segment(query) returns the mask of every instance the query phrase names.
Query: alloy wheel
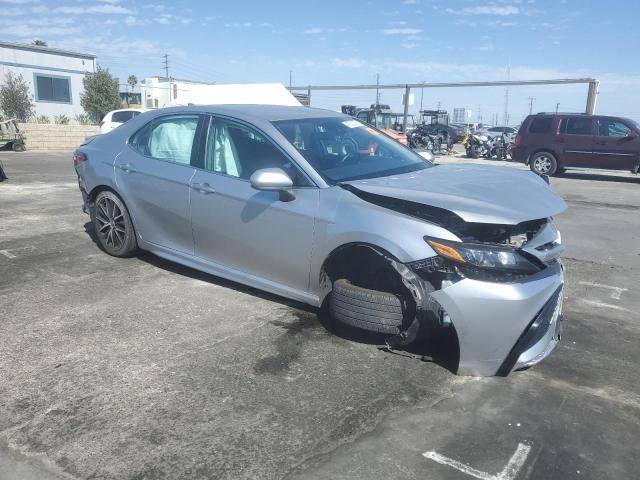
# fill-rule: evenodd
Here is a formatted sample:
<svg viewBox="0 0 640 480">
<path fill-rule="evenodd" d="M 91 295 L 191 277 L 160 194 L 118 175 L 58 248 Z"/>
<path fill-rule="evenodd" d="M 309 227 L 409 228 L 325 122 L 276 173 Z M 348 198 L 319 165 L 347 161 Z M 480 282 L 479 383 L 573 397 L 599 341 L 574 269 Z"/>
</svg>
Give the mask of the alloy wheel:
<svg viewBox="0 0 640 480">
<path fill-rule="evenodd" d="M 115 201 L 105 196 L 100 198 L 96 204 L 95 218 L 98 224 L 98 235 L 100 235 L 105 245 L 115 250 L 119 250 L 124 244 L 126 237 L 126 225 L 124 216 L 122 210 Z"/>
<path fill-rule="evenodd" d="M 552 166 L 551 158 L 545 155 L 542 155 L 537 157 L 534 161 L 534 167 L 536 171 L 542 174 L 547 174 L 551 170 Z"/>
</svg>

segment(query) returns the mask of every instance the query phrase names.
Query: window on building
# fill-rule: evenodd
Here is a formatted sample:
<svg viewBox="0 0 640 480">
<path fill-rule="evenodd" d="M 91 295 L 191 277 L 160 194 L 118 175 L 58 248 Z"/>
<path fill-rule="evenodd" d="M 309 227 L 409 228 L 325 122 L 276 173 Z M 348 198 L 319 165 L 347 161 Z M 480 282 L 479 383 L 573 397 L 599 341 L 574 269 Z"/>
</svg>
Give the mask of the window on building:
<svg viewBox="0 0 640 480">
<path fill-rule="evenodd" d="M 39 75 L 35 75 L 36 93 L 36 101 L 45 101 L 71 103 L 71 98 L 70 77 L 58 77 Z"/>
</svg>

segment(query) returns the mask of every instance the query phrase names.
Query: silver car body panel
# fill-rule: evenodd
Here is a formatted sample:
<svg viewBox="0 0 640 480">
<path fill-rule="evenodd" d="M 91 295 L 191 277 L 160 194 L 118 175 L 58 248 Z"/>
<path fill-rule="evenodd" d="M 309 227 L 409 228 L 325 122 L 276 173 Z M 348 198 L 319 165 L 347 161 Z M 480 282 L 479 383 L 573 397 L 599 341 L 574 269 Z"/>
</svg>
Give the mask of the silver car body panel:
<svg viewBox="0 0 640 480">
<path fill-rule="evenodd" d="M 566 205 L 562 199 L 551 191 L 548 185 L 538 176 L 532 172 L 489 165 L 482 165 L 460 164 L 462 165 L 441 165 L 433 168 L 405 174 L 350 182 L 355 187 L 366 192 L 420 203 L 450 210 L 468 222 L 500 224 L 516 224 L 529 220 L 550 217 L 566 210 Z"/>
<path fill-rule="evenodd" d="M 279 119 L 345 117 L 333 112 L 303 107 L 245 106 L 221 106 L 176 107 L 143 113 L 112 132 L 89 139 L 81 148 L 90 160 L 76 166 L 81 189 L 87 193 L 101 187 L 115 190 L 128 206 L 141 248 L 178 263 L 266 291 L 319 307 L 328 293 L 322 283 L 323 265 L 332 252 L 348 244 L 366 244 L 381 250 L 403 264 L 436 256 L 423 236 L 459 242 L 457 235 L 434 223 L 369 202 L 339 185 L 329 185 L 271 123 Z M 252 189 L 248 181 L 221 175 L 190 166 L 144 157 L 127 145 L 130 136 L 155 117 L 199 113 L 229 118 L 258 129 L 295 162 L 315 186 L 291 189 L 295 200 L 282 202 L 277 193 Z M 549 222 L 522 248 L 549 265 L 539 276 L 512 283 L 492 283 L 464 278 L 431 294 L 449 315 L 458 334 L 460 347 L 460 374 L 494 375 L 521 334 L 564 279 L 556 260 L 564 248 L 554 222 Z M 407 174 L 348 182 L 361 191 L 447 209 L 468 222 L 511 224 L 550 217 L 562 211 L 566 204 L 535 174 L 500 167 L 459 165 L 439 166 Z M 556 337 L 549 332 L 534 346 L 520 355 L 513 368 L 528 366 L 546 356 L 555 347 Z M 191 188 L 193 184 L 207 184 L 210 191 Z"/>
</svg>

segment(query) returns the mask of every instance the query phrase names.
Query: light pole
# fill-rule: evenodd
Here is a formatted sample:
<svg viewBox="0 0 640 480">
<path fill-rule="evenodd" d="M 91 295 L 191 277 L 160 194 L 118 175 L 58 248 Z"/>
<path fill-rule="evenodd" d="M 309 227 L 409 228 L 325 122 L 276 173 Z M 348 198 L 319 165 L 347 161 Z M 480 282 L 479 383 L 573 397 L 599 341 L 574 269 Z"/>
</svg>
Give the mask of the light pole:
<svg viewBox="0 0 640 480">
<path fill-rule="evenodd" d="M 560 103 L 558 103 L 560 102 L 556 103 L 556 108 L 555 113 L 557 114 L 558 112 Z"/>
</svg>

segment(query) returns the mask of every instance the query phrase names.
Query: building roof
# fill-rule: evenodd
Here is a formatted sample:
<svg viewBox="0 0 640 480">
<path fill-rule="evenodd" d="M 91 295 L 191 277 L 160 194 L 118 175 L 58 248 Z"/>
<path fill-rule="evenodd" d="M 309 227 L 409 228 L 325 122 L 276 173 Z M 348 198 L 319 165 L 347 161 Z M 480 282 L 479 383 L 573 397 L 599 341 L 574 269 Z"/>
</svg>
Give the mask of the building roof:
<svg viewBox="0 0 640 480">
<path fill-rule="evenodd" d="M 31 51 L 55 55 L 59 55 L 83 58 L 91 59 L 95 59 L 97 55 L 90 53 L 77 52 L 61 49 L 21 43 L 4 41 L 0 40 L 0 47 Z"/>
</svg>

